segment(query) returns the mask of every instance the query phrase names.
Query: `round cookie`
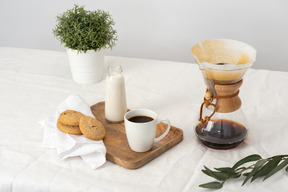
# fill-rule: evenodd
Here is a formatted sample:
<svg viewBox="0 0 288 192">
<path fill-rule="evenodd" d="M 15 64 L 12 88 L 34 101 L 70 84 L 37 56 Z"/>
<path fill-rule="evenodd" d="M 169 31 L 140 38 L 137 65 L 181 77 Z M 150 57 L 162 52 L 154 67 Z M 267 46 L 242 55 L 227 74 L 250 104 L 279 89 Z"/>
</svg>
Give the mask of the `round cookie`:
<svg viewBox="0 0 288 192">
<path fill-rule="evenodd" d="M 65 133 L 76 135 L 82 135 L 82 133 L 79 127 L 80 126 L 74 126 L 62 124 L 58 119 L 57 124 L 57 128 L 61 131 Z"/>
<path fill-rule="evenodd" d="M 59 120 L 62 124 L 74 126 L 79 126 L 79 122 L 81 117 L 85 115 L 80 112 L 72 110 L 67 110 L 63 112 L 62 112 L 59 117 Z"/>
<path fill-rule="evenodd" d="M 105 137 L 106 131 L 105 133 L 105 128 L 100 121 L 99 121 L 92 117 L 86 116 L 82 116 L 84 117 L 81 117 L 79 125 L 80 129 L 83 134 L 84 135 L 88 138 L 94 140 L 101 140 Z"/>
</svg>

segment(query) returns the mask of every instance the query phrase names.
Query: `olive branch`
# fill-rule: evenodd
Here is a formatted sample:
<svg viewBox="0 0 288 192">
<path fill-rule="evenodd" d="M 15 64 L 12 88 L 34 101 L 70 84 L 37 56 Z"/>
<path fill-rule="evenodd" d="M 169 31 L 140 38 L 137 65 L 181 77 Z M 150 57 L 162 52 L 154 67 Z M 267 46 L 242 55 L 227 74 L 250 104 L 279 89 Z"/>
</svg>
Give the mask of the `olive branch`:
<svg viewBox="0 0 288 192">
<path fill-rule="evenodd" d="M 288 155 L 279 155 L 264 159 L 260 155 L 254 154 L 246 157 L 240 160 L 232 167 L 228 167 L 214 168 L 215 172 L 205 166 L 202 172 L 207 175 L 216 179 L 217 181 L 207 183 L 199 185 L 199 187 L 207 188 L 212 189 L 218 189 L 222 188 L 224 184 L 227 180 L 232 179 L 239 178 L 240 176 L 244 176 L 244 180 L 242 186 L 250 179 L 252 183 L 256 179 L 262 177 L 263 181 L 267 179 L 283 168 L 288 164 Z M 256 162 L 249 166 L 241 166 L 249 162 Z M 284 169 L 288 172 L 288 166 Z"/>
</svg>

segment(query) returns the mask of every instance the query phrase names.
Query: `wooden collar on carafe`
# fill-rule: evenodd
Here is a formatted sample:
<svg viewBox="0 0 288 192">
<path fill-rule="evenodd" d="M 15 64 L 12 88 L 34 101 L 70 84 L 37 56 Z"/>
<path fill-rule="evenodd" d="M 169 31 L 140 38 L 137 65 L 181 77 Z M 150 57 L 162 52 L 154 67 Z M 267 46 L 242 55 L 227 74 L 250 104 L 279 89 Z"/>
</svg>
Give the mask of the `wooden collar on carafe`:
<svg viewBox="0 0 288 192">
<path fill-rule="evenodd" d="M 205 94 L 203 103 L 201 104 L 200 111 L 199 121 L 202 123 L 206 123 L 206 122 L 210 121 L 215 112 L 219 112 L 226 113 L 235 111 L 241 107 L 241 101 L 238 95 L 239 95 L 239 89 L 243 82 L 243 80 L 242 80 L 234 84 L 222 85 L 215 84 L 215 88 L 217 95 L 213 95 L 209 90 L 207 87 L 206 92 L 206 94 Z M 213 111 L 210 116 L 206 116 L 202 119 L 203 106 L 208 107 L 208 106 L 212 106 L 214 108 Z M 217 99 L 216 105 L 212 103 L 214 99 Z M 229 93 L 234 92 L 233 94 L 224 94 L 227 92 Z M 221 94 L 217 94 L 220 93 L 221 91 Z"/>
</svg>

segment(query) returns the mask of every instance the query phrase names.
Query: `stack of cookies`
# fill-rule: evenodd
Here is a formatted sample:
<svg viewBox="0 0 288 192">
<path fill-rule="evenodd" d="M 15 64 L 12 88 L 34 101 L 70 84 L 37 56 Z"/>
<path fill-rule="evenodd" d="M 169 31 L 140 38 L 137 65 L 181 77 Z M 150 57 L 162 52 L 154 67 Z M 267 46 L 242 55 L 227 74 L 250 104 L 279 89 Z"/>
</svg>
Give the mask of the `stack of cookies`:
<svg viewBox="0 0 288 192">
<path fill-rule="evenodd" d="M 67 110 L 63 112 L 62 112 L 59 117 L 57 122 L 57 126 L 59 130 L 65 133 L 76 135 L 82 135 L 82 134 L 88 138 L 94 140 L 101 140 L 105 137 L 106 131 L 105 133 L 105 128 L 102 124 L 101 122 L 94 118 L 89 116 L 86 116 L 80 112 L 72 110 Z"/>
</svg>

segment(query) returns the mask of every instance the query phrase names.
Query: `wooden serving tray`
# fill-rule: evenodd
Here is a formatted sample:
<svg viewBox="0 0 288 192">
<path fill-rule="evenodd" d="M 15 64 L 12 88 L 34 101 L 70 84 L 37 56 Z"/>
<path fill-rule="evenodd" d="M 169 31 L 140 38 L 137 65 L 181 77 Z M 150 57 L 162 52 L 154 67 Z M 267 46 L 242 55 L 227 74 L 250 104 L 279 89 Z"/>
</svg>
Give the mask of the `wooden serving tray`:
<svg viewBox="0 0 288 192">
<path fill-rule="evenodd" d="M 141 167 L 152 160 L 159 156 L 163 153 L 171 148 L 176 145 L 183 140 L 183 132 L 181 129 L 171 126 L 169 133 L 163 139 L 156 143 L 154 143 L 152 148 L 150 151 L 141 153 L 132 151 L 129 146 L 126 136 L 124 123 L 113 124 L 106 121 L 105 116 L 105 102 L 100 102 L 90 107 L 94 116 L 103 124 L 106 129 L 106 135 L 104 139 L 104 143 L 106 147 L 106 159 L 111 162 L 115 163 L 123 167 L 130 169 L 136 169 Z M 166 130 L 167 124 L 163 123 L 159 123 L 157 127 L 156 135 L 157 137 L 163 133 Z"/>
</svg>

